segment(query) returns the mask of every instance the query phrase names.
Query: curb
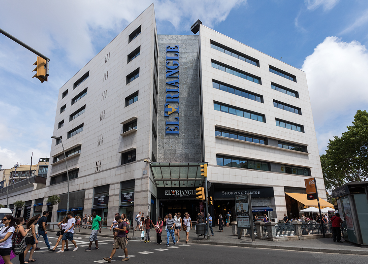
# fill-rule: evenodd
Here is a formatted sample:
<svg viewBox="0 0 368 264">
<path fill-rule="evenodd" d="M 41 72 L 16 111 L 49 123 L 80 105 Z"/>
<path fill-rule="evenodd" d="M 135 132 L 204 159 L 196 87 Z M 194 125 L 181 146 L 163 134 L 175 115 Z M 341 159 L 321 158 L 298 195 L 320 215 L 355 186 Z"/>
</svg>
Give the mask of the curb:
<svg viewBox="0 0 368 264">
<path fill-rule="evenodd" d="M 313 252 L 329 253 L 344 254 L 366 255 L 368 255 L 368 249 L 367 251 L 357 250 L 335 249 L 312 248 L 306 247 L 290 247 L 286 246 L 270 245 L 264 245 L 250 244 L 252 243 L 247 244 L 243 243 L 244 244 L 235 243 L 217 242 L 211 241 L 207 241 L 193 240 L 192 242 L 194 243 L 212 245 L 233 246 L 241 247 L 254 248 L 260 248 L 258 249 L 265 248 L 273 249 L 292 250 L 296 251 Z"/>
</svg>

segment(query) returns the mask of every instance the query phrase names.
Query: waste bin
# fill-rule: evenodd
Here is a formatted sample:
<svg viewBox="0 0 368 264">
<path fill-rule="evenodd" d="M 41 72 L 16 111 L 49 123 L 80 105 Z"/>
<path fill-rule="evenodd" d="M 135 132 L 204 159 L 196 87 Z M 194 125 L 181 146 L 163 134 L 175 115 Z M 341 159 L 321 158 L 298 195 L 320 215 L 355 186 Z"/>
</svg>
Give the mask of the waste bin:
<svg viewBox="0 0 368 264">
<path fill-rule="evenodd" d="M 198 223 L 200 224 L 196 224 L 196 234 L 199 235 L 205 235 L 206 224 L 204 223 Z"/>
</svg>

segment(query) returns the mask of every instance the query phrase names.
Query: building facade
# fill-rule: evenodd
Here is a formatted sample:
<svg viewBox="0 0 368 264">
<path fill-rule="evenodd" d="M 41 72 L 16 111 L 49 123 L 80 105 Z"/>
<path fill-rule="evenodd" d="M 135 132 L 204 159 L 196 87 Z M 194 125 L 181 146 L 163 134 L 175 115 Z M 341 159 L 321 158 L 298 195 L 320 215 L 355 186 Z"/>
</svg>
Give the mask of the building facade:
<svg viewBox="0 0 368 264">
<path fill-rule="evenodd" d="M 315 176 L 321 199 L 325 197 L 325 193 L 313 119 L 306 78 L 304 72 L 198 23 L 194 35 L 157 35 L 154 8 L 152 4 L 75 75 L 60 88 L 56 112 L 50 163 L 45 189 L 28 192 L 30 201 L 43 200 L 43 208 L 52 211 L 54 221 L 63 217 L 68 209 L 78 214 L 90 214 L 93 209 L 102 216 L 104 225 L 109 224 L 116 212 L 126 213 L 131 221 L 138 212 L 150 214 L 153 219 L 169 212 L 189 211 L 192 216 L 203 209 L 203 203 L 195 199 L 195 187 L 203 185 L 198 176 L 199 164 L 208 163 L 209 194 L 213 199 L 212 213 L 216 217 L 220 214 L 234 214 L 235 194 L 251 193 L 254 207 L 271 212 L 270 216 L 275 219 L 282 219 L 284 213 L 296 214 L 286 193 L 304 192 L 304 179 Z M 52 195 L 60 195 L 62 201 L 57 205 L 47 207 L 47 198 Z M 68 172 L 71 205 L 67 208 Z M 13 194 L 10 198 L 13 202 L 19 198 Z M 5 199 L 0 195 L 0 203 Z"/>
</svg>

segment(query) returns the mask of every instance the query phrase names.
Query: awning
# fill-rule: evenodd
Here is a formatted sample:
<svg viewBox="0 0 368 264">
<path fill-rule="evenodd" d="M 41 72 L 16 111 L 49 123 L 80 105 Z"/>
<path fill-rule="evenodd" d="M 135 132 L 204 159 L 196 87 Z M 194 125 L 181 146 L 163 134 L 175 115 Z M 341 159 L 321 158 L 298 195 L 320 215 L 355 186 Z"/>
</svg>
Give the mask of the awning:
<svg viewBox="0 0 368 264">
<path fill-rule="evenodd" d="M 252 212 L 260 212 L 273 211 L 273 209 L 269 207 L 268 207 L 252 206 Z"/>
<path fill-rule="evenodd" d="M 318 209 L 318 204 L 317 200 L 308 200 L 307 198 L 307 194 L 295 193 L 284 193 L 294 199 L 303 204 L 307 207 L 317 207 Z M 321 198 L 319 198 L 321 208 L 330 207 L 334 208 L 334 205 Z"/>
</svg>

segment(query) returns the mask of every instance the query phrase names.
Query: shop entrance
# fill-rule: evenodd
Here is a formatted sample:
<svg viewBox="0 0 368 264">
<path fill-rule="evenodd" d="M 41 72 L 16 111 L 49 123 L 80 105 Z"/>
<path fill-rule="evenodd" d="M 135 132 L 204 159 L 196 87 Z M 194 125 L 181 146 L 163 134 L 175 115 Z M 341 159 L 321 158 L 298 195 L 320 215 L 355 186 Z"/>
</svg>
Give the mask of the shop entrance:
<svg viewBox="0 0 368 264">
<path fill-rule="evenodd" d="M 159 214 L 163 219 L 167 214 L 171 213 L 174 218 L 174 214 L 180 212 L 182 219 L 184 216 L 184 212 L 188 212 L 192 220 L 192 221 L 196 221 L 196 217 L 197 215 L 200 211 L 200 202 L 197 200 L 160 200 Z"/>
<path fill-rule="evenodd" d="M 214 202 L 213 210 L 213 214 L 212 216 L 214 220 L 213 221 L 216 225 L 220 214 L 222 215 L 224 222 L 224 226 L 229 222 L 230 225 L 231 220 L 232 221 L 236 220 L 235 209 L 235 200 L 218 200 Z M 229 218 L 227 216 L 228 212 L 230 214 L 230 218 L 230 222 L 229 221 Z"/>
<path fill-rule="evenodd" d="M 107 221 L 108 209 L 106 208 L 94 208 L 96 209 L 92 209 L 92 211 L 95 211 L 97 215 L 101 217 L 102 221 L 101 222 L 102 226 L 106 226 L 107 225 Z"/>
</svg>

